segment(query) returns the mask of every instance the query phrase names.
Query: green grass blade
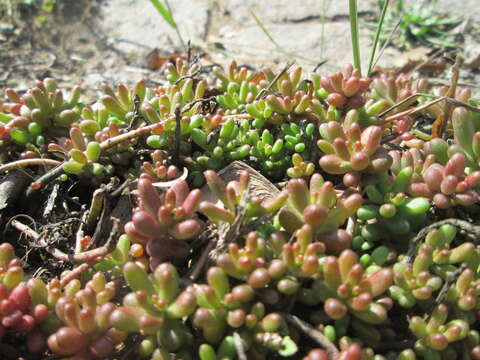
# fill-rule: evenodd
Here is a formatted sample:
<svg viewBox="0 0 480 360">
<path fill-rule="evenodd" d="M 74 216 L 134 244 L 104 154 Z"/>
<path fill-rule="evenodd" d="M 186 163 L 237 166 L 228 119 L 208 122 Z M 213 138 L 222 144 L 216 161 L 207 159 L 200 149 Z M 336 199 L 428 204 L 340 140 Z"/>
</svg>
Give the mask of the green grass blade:
<svg viewBox="0 0 480 360">
<path fill-rule="evenodd" d="M 263 23 L 256 15 L 252 9 L 250 9 L 251 14 L 257 24 L 260 28 L 279 51 L 291 57 L 291 54 L 290 54 L 278 43 L 276 41 L 270 33 Z"/>
<path fill-rule="evenodd" d="M 296 54 L 293 54 L 284 49 L 273 37 L 258 16 L 256 16 L 256 15 L 252 9 L 250 9 L 250 12 L 255 21 L 259 27 L 273 44 L 277 49 L 277 51 L 287 56 L 290 60 L 301 59 L 307 61 L 311 63 L 317 64 L 319 62 L 315 59 L 312 59 L 308 57 Z"/>
<path fill-rule="evenodd" d="M 373 64 L 372 68 L 374 68 L 380 59 L 385 50 L 392 40 L 395 33 L 399 27 L 402 20 L 403 19 L 400 19 L 391 31 L 388 37 L 384 43 L 378 55 Z"/>
<path fill-rule="evenodd" d="M 172 14 L 166 6 L 159 1 L 161 0 L 150 0 L 150 1 L 157 11 L 169 25 L 173 28 L 177 28 L 177 25 L 172 15 Z"/>
<path fill-rule="evenodd" d="M 320 23 L 321 21 L 320 48 L 320 59 L 324 59 L 325 47 L 325 34 L 326 14 L 327 10 L 330 4 L 330 0 L 322 0 L 321 8 Z"/>
<path fill-rule="evenodd" d="M 176 22 L 174 19 L 168 0 L 164 0 L 164 4 L 159 1 L 161 0 L 150 0 L 150 1 L 157 11 L 170 26 L 175 29 L 178 38 L 181 45 L 184 49 L 187 52 L 187 48 L 184 41 Z"/>
<path fill-rule="evenodd" d="M 353 50 L 354 65 L 359 71 L 361 76 L 361 64 L 360 55 L 359 40 L 358 21 L 357 0 L 349 0 L 349 17 L 351 30 L 352 52 Z"/>
<path fill-rule="evenodd" d="M 382 31 L 383 25 L 384 20 L 389 3 L 389 0 L 384 0 L 384 1 L 377 27 L 374 40 L 371 51 L 370 56 L 368 69 L 367 76 L 370 76 L 372 69 L 375 56 L 380 36 Z"/>
</svg>

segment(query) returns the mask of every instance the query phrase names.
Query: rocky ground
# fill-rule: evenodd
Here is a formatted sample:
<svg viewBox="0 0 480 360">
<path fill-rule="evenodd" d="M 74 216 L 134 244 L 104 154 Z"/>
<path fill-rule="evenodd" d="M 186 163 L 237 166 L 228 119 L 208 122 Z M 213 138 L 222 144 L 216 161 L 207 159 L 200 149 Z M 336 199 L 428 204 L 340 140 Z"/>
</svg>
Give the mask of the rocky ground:
<svg viewBox="0 0 480 360">
<path fill-rule="evenodd" d="M 158 69 L 152 70 L 152 59 L 162 60 L 165 56 L 183 51 L 175 31 L 167 25 L 147 0 L 112 0 L 108 1 L 58 0 L 56 10 L 42 26 L 36 25 L 28 18 L 29 14 L 17 14 L 16 18 L 4 16 L 0 25 L 0 87 L 13 87 L 19 90 L 28 88 L 35 79 L 52 76 L 67 88 L 79 82 L 84 83 L 86 99 L 93 99 L 100 83 L 133 82 L 143 77 L 153 82 L 159 79 Z M 190 40 L 198 53 L 204 54 L 207 61 L 224 64 L 234 57 L 240 63 L 255 67 L 270 66 L 282 67 L 291 57 L 311 71 L 319 62 L 326 60 L 319 71 L 324 74 L 336 71 L 344 64 L 352 61 L 347 1 L 317 0 L 294 1 L 282 0 L 269 1 L 241 0 L 175 0 L 170 2 L 184 41 Z M 437 7 L 439 12 L 457 13 L 465 18 L 464 23 L 456 29 L 459 48 L 466 60 L 459 80 L 474 86 L 480 66 L 480 16 L 476 16 L 478 6 L 476 0 L 463 1 L 460 8 L 456 0 L 440 0 Z M 433 71 L 439 82 L 445 81 L 443 71 L 448 69 L 448 63 L 432 65 L 431 49 L 420 46 L 404 52 L 388 47 L 380 61 L 379 66 L 417 68 L 424 63 L 426 71 Z M 359 0 L 362 63 L 367 65 L 371 44 L 370 32 L 364 24 L 378 13 L 375 0 Z M 261 19 L 281 49 L 269 39 L 256 23 L 250 9 Z"/>
</svg>

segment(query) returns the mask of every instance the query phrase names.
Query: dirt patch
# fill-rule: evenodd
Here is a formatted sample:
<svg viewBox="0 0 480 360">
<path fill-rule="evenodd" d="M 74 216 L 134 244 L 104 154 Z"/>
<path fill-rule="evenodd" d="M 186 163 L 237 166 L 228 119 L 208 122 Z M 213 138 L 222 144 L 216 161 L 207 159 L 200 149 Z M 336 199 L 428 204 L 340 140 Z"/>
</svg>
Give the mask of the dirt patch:
<svg viewBox="0 0 480 360">
<path fill-rule="evenodd" d="M 113 47 L 97 23 L 102 21 L 101 12 L 102 6 L 101 2 L 84 0 L 76 1 L 69 0 L 60 2 L 46 24 L 40 26 L 22 17 L 16 20 L 1 46 L 2 50 L 0 57 L 0 68 L 2 75 L 0 79 L 0 87 L 12 87 L 20 91 L 28 89 L 37 80 L 47 77 L 53 77 L 58 81 L 59 85 L 68 89 L 79 83 L 83 84 L 83 99 L 87 101 L 94 99 L 99 84 L 104 81 L 114 83 L 121 81 L 134 81 L 144 76 L 155 77 L 148 69 L 137 66 L 130 66 L 133 62 L 129 55 Z M 144 49 L 138 54 L 137 59 L 143 59 L 150 49 Z"/>
</svg>

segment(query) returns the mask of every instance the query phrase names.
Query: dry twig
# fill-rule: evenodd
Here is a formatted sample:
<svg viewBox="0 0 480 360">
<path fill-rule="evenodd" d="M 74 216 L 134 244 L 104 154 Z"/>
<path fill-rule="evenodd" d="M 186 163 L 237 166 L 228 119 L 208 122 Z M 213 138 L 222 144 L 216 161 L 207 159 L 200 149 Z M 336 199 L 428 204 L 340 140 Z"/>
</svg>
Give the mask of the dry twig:
<svg viewBox="0 0 480 360">
<path fill-rule="evenodd" d="M 459 74 L 461 63 L 461 59 L 458 54 L 456 57 L 455 63 L 452 69 L 453 74 L 451 80 L 451 84 L 446 95 L 447 97 L 454 98 L 455 96 L 457 85 Z M 446 133 L 445 130 L 450 119 L 453 109 L 453 105 L 448 101 L 444 103 L 443 120 L 439 129 L 439 136 L 445 138 Z"/>
<path fill-rule="evenodd" d="M 255 100 L 259 100 L 263 98 L 273 87 L 281 76 L 286 73 L 295 62 L 296 61 L 291 61 L 274 77 L 270 83 L 267 88 L 261 90 L 255 98 Z"/>
<path fill-rule="evenodd" d="M 283 313 L 283 315 L 289 323 L 295 326 L 303 332 L 309 337 L 321 346 L 326 350 L 328 354 L 330 359 L 336 359 L 339 354 L 339 351 L 335 345 L 321 332 L 317 330 L 312 327 L 306 322 L 296 316 L 287 313 Z"/>
<path fill-rule="evenodd" d="M 236 350 L 237 355 L 239 360 L 247 360 L 247 358 L 243 344 L 243 342 L 238 332 L 234 332 L 233 335 L 234 342 Z"/>
<path fill-rule="evenodd" d="M 54 166 L 58 166 L 62 164 L 62 163 L 56 160 L 51 159 L 37 158 L 33 158 L 31 159 L 23 159 L 11 162 L 0 166 L 0 173 L 19 168 L 28 166 L 37 165 L 45 166 L 46 165 Z"/>
<path fill-rule="evenodd" d="M 431 224 L 427 226 L 420 230 L 416 236 L 411 240 L 409 249 L 406 255 L 408 262 L 411 262 L 418 246 L 418 243 L 431 231 L 438 228 L 443 225 L 452 225 L 457 227 L 464 232 L 466 237 L 473 241 L 478 241 L 480 238 L 480 226 L 476 225 L 464 220 L 453 218 L 449 218 Z"/>
</svg>

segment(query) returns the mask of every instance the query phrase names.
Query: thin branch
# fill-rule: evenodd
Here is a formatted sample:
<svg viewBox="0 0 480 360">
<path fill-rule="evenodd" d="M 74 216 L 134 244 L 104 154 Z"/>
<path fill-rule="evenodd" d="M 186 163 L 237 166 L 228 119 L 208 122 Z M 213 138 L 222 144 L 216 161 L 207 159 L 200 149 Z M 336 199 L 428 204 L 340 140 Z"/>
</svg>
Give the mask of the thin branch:
<svg viewBox="0 0 480 360">
<path fill-rule="evenodd" d="M 460 54 L 456 56 L 455 64 L 453 65 L 452 72 L 453 74 L 451 80 L 451 84 L 448 91 L 446 96 L 449 97 L 454 98 L 455 96 L 459 74 L 461 63 L 461 59 Z M 446 131 L 445 131 L 453 110 L 453 104 L 447 101 L 444 106 L 444 117 L 443 121 L 441 125 L 440 134 L 444 139 L 446 135 Z"/>
<path fill-rule="evenodd" d="M 322 66 L 326 63 L 328 62 L 328 60 L 324 60 L 322 61 L 321 61 L 317 64 L 315 66 L 312 71 L 312 73 L 314 73 Z"/>
<path fill-rule="evenodd" d="M 353 237 L 356 221 L 356 217 L 357 216 L 353 215 L 349 217 L 347 221 L 346 232 L 348 233 Z"/>
<path fill-rule="evenodd" d="M 267 88 L 261 90 L 257 96 L 256 95 L 255 100 L 259 100 L 265 96 L 265 94 L 269 92 L 273 87 L 281 76 L 286 73 L 295 62 L 296 61 L 290 61 L 274 78 L 270 83 Z"/>
<path fill-rule="evenodd" d="M 411 95 L 397 103 L 393 105 L 379 114 L 378 117 L 381 118 L 392 111 L 398 107 L 411 100 L 420 96 L 419 92 Z"/>
<path fill-rule="evenodd" d="M 429 76 L 429 84 L 433 85 L 434 86 L 443 85 L 447 85 L 447 87 L 450 83 L 449 81 L 442 78 L 432 77 L 431 79 Z M 457 85 L 467 87 L 476 88 L 476 89 L 480 88 L 480 84 L 464 81 L 459 81 L 458 80 Z"/>
<path fill-rule="evenodd" d="M 36 230 L 31 229 L 28 225 L 24 224 L 17 220 L 11 220 L 10 225 L 24 234 L 28 237 L 35 241 L 41 236 L 35 231 Z"/>
<path fill-rule="evenodd" d="M 179 104 L 175 109 L 175 120 L 176 124 L 175 131 L 175 137 L 173 147 L 173 163 L 176 164 L 178 163 L 179 154 L 180 150 L 181 134 L 181 112 Z"/>
<path fill-rule="evenodd" d="M 454 105 L 464 107 L 469 110 L 478 113 L 480 113 L 480 108 L 475 107 L 463 102 L 450 97 L 448 97 L 444 100 Z"/>
<path fill-rule="evenodd" d="M 270 214 L 259 217 L 243 225 L 239 230 L 239 235 L 244 235 L 259 228 L 262 225 L 266 223 L 271 223 L 276 213 L 272 214 Z"/>
<path fill-rule="evenodd" d="M 39 165 L 44 166 L 48 165 L 53 166 L 58 166 L 62 164 L 62 163 L 56 160 L 51 159 L 37 158 L 34 158 L 30 159 L 24 159 L 11 162 L 4 165 L 0 166 L 0 173 L 14 169 L 30 166 Z"/>
<path fill-rule="evenodd" d="M 114 250 L 115 246 L 115 242 L 114 240 L 117 236 L 119 232 L 120 228 L 120 219 L 113 217 L 111 217 L 112 227 L 108 238 L 104 245 L 100 247 L 87 251 L 70 255 L 68 255 L 68 260 L 76 262 L 87 261 L 97 258 L 102 258 L 108 255 Z"/>
<path fill-rule="evenodd" d="M 74 262 L 91 261 L 96 259 L 100 259 L 111 253 L 115 247 L 115 242 L 113 241 L 119 232 L 120 224 L 120 220 L 113 217 L 111 218 L 113 223 L 110 235 L 106 242 L 103 246 L 85 252 L 73 254 L 67 254 L 57 248 L 46 243 L 44 239 L 44 234 L 40 234 L 35 231 L 26 225 L 16 220 L 11 221 L 11 225 L 23 233 L 34 241 L 38 247 L 43 247 L 53 256 L 58 259 L 67 262 Z"/>
<path fill-rule="evenodd" d="M 216 101 L 216 97 L 215 96 L 211 96 L 207 98 L 205 98 L 197 99 L 186 104 L 185 105 L 181 110 L 181 114 L 183 114 L 187 112 L 193 108 L 196 104 L 201 103 L 206 103 L 212 101 Z"/>
<path fill-rule="evenodd" d="M 128 132 L 106 140 L 99 144 L 102 151 L 106 150 L 120 143 L 131 139 L 152 131 L 163 128 L 163 124 L 159 123 L 149 125 L 145 126 L 132 130 Z M 64 173 L 63 167 L 63 163 L 54 160 L 48 159 L 41 159 L 39 160 L 47 161 L 52 165 L 58 166 L 46 173 L 33 183 L 32 184 L 27 191 L 27 196 L 31 195 L 33 191 L 40 189 Z M 14 163 L 9 163 L 0 168 L 0 172 L 2 172 L 2 168 L 10 165 Z M 39 159 L 26 159 L 21 161 L 30 161 Z M 42 163 L 38 165 L 44 165 Z"/>
<path fill-rule="evenodd" d="M 390 121 L 396 120 L 404 116 L 410 115 L 414 115 L 438 103 L 447 99 L 447 97 L 440 97 L 436 99 L 417 107 L 395 114 L 386 118 L 385 121 L 389 122 Z"/>
<path fill-rule="evenodd" d="M 192 51 L 191 44 L 191 40 L 188 40 L 187 43 L 187 62 L 190 66 L 191 64 L 191 59 Z"/>
<path fill-rule="evenodd" d="M 56 183 L 53 187 L 48 197 L 46 205 L 44 209 L 43 216 L 45 218 L 49 218 L 55 206 L 55 204 L 57 200 L 59 188 L 60 188 L 60 184 Z"/>
<path fill-rule="evenodd" d="M 82 217 L 80 225 L 76 233 L 75 247 L 74 252 L 77 253 L 81 252 L 83 247 L 83 242 L 85 238 L 86 234 L 85 236 L 84 226 L 86 222 L 86 218 L 88 214 L 86 211 Z M 91 238 L 89 243 L 92 243 Z"/>
<path fill-rule="evenodd" d="M 81 274 L 95 264 L 85 263 L 83 263 L 78 266 L 70 271 L 67 275 L 60 280 L 60 285 L 63 289 L 68 283 L 74 279 L 78 278 Z"/>
<path fill-rule="evenodd" d="M 60 176 L 64 173 L 63 164 L 63 163 L 58 166 L 52 169 L 43 175 L 31 184 L 27 190 L 26 195 L 29 196 L 35 191 L 43 188 L 51 182 Z"/>
<path fill-rule="evenodd" d="M 141 103 L 140 98 L 138 94 L 135 94 L 134 99 L 134 109 L 132 118 L 128 127 L 127 126 L 127 130 L 130 130 L 137 124 L 135 123 L 139 120 L 143 120 L 143 118 L 140 112 L 140 107 Z"/>
<path fill-rule="evenodd" d="M 199 74 L 201 69 L 199 69 L 194 72 L 193 73 L 182 76 L 175 81 L 174 85 L 177 85 L 181 82 L 187 79 L 192 79 L 197 75 Z M 187 62 L 188 60 L 188 54 L 187 56 Z M 189 50 L 190 52 L 190 47 Z"/>
<path fill-rule="evenodd" d="M 247 358 L 243 344 L 243 342 L 240 336 L 237 332 L 234 332 L 233 335 L 234 342 L 236 350 L 237 355 L 239 360 L 247 360 Z"/>
<path fill-rule="evenodd" d="M 400 134 L 396 132 L 393 133 L 382 138 L 381 142 L 382 146 L 383 144 L 387 144 L 394 140 L 400 136 Z"/>
<path fill-rule="evenodd" d="M 339 351 L 335 345 L 321 332 L 315 329 L 306 322 L 296 316 L 287 313 L 283 313 L 283 315 L 289 323 L 295 326 L 303 332 L 309 337 L 321 346 L 326 350 L 328 354 L 330 359 L 336 359 L 339 354 Z"/>
<path fill-rule="evenodd" d="M 89 209 L 83 214 L 80 225 L 76 233 L 75 253 L 79 253 L 84 249 L 82 244 L 85 234 L 91 234 L 95 224 L 97 223 L 97 220 L 102 212 L 104 201 L 106 194 L 106 190 L 104 186 L 95 190 L 92 197 L 92 201 Z M 93 240 L 89 243 L 92 244 Z"/>
<path fill-rule="evenodd" d="M 145 126 L 132 130 L 128 132 L 106 140 L 100 143 L 100 147 L 102 151 L 106 150 L 120 143 L 131 139 L 147 133 L 151 131 L 160 130 L 164 127 L 162 123 L 156 123 L 149 125 Z"/>
<path fill-rule="evenodd" d="M 392 30 L 387 39 L 380 50 L 376 59 L 373 64 L 372 69 L 375 68 L 375 67 L 386 49 L 390 43 L 392 39 L 394 34 L 398 28 L 401 23 L 402 19 L 399 19 L 399 20 L 395 26 Z"/>
<path fill-rule="evenodd" d="M 462 263 L 460 267 L 458 268 L 453 272 L 448 274 L 447 278 L 444 283 L 437 296 L 434 303 L 438 304 L 443 303 L 447 294 L 448 290 L 451 286 L 456 280 L 457 278 L 467 267 L 465 263 Z"/>
<path fill-rule="evenodd" d="M 188 278 L 193 284 L 196 280 L 197 280 L 205 266 L 208 260 L 210 252 L 214 249 L 215 245 L 215 241 L 212 239 L 210 239 L 208 244 L 207 245 L 204 249 L 201 256 L 195 264 Z"/>
<path fill-rule="evenodd" d="M 130 179 L 126 179 L 121 185 L 117 187 L 114 191 L 107 195 L 110 199 L 113 199 L 121 195 L 122 193 L 125 189 L 130 187 L 134 182 L 134 181 Z"/>
<path fill-rule="evenodd" d="M 101 212 L 103 205 L 103 200 L 105 197 L 107 190 L 104 186 L 100 188 L 95 190 L 92 197 L 92 201 L 86 217 L 86 229 L 88 233 L 93 227 L 95 222 L 98 218 Z"/>
<path fill-rule="evenodd" d="M 379 118 L 381 118 L 396 108 L 413 99 L 419 97 L 426 97 L 435 99 L 440 101 L 444 100 L 456 106 L 460 106 L 464 107 L 469 110 L 480 114 L 480 108 L 475 107 L 471 105 L 447 96 L 438 96 L 430 94 L 420 93 L 415 93 L 395 104 L 378 115 Z M 413 110 L 411 109 L 401 113 L 401 116 L 405 115 L 404 113 Z M 393 116 L 399 115 L 398 113 Z M 428 105 L 427 108 L 430 106 L 432 105 Z"/>
<path fill-rule="evenodd" d="M 229 119 L 251 119 L 254 117 L 249 114 L 245 113 L 246 114 L 242 114 L 228 115 L 222 116 L 222 121 L 225 121 Z"/>
<path fill-rule="evenodd" d="M 33 240 L 35 246 L 38 247 L 45 248 L 50 254 L 56 258 L 64 261 L 68 261 L 68 255 L 62 251 L 54 247 L 47 244 L 44 239 L 42 234 L 37 233 L 37 232 L 26 225 L 17 220 L 12 220 L 10 224 L 15 228 L 21 232 L 25 235 Z"/>
<path fill-rule="evenodd" d="M 411 240 L 409 249 L 406 255 L 408 262 L 410 262 L 415 254 L 418 244 L 429 232 L 438 228 L 443 225 L 450 225 L 455 226 L 459 228 L 464 232 L 466 237 L 473 241 L 478 241 L 480 238 L 480 226 L 472 224 L 469 222 L 464 220 L 453 218 L 449 218 L 431 224 L 427 226 L 420 230 L 416 236 Z"/>
</svg>

